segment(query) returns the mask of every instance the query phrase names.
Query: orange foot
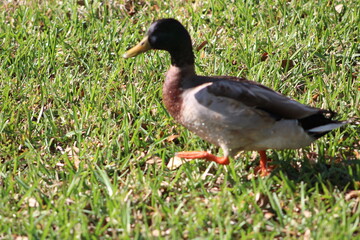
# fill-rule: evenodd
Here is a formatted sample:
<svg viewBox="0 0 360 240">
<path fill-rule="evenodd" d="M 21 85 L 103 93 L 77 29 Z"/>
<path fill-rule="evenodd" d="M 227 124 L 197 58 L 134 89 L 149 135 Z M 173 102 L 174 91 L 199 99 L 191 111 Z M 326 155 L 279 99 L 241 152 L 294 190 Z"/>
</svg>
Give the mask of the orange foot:
<svg viewBox="0 0 360 240">
<path fill-rule="evenodd" d="M 205 151 L 186 151 L 182 152 L 179 152 L 174 155 L 181 158 L 194 159 L 205 159 L 208 161 L 212 161 L 218 163 L 218 164 L 227 165 L 229 164 L 229 161 L 228 157 L 218 157 Z"/>
<path fill-rule="evenodd" d="M 263 177 L 269 175 L 275 167 L 273 166 L 267 166 L 268 160 L 267 156 L 266 155 L 266 151 L 258 151 L 260 155 L 260 166 L 256 167 L 254 171 L 255 171 L 256 174 L 258 174 Z"/>
</svg>

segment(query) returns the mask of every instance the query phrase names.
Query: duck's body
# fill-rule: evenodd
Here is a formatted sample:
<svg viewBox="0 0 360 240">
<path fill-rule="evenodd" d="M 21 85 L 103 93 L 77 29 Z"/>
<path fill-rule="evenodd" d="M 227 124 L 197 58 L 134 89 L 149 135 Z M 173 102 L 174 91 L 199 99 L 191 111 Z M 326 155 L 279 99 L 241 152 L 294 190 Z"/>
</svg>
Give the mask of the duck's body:
<svg viewBox="0 0 360 240">
<path fill-rule="evenodd" d="M 304 147 L 333 129 L 341 126 L 346 123 L 332 120 L 333 112 L 304 105 L 288 98 L 258 83 L 239 78 L 226 76 L 216 77 L 197 76 L 194 69 L 194 58 L 191 46 L 191 41 L 185 28 L 177 21 L 173 19 L 163 19 L 153 23 L 149 30 L 148 35 L 139 45 L 128 51 L 126 57 L 130 57 L 152 48 L 168 50 L 171 54 L 172 64 L 166 75 L 163 91 L 164 104 L 171 115 L 180 123 L 203 139 L 221 147 L 224 153 L 224 157 L 218 157 L 206 152 L 180 152 L 177 156 L 189 158 L 203 158 L 223 164 L 229 164 L 228 156 L 233 156 L 241 150 L 255 150 L 260 152 L 262 173 L 267 174 L 265 149 L 295 149 Z M 165 39 L 171 42 L 165 43 Z"/>
<path fill-rule="evenodd" d="M 318 116 L 323 117 L 326 123 L 335 123 L 323 116 L 326 111 L 301 104 L 257 83 L 238 78 L 197 76 L 190 65 L 183 68 L 171 66 L 167 73 L 163 91 L 164 103 L 170 114 L 180 123 L 203 139 L 223 148 L 224 154 L 232 156 L 242 150 L 291 149 L 295 149 L 307 146 L 317 138 L 318 132 L 311 132 L 310 129 L 319 126 L 315 122 L 313 126 L 302 126 L 302 119 Z"/>
</svg>

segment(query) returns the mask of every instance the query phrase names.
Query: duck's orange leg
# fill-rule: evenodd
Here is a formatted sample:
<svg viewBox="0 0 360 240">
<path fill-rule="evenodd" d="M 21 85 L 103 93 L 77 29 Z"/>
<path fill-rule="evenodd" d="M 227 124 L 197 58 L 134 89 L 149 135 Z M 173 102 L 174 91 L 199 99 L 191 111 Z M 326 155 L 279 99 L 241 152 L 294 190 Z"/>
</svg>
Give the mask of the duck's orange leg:
<svg viewBox="0 0 360 240">
<path fill-rule="evenodd" d="M 268 159 L 266 155 L 266 151 L 264 150 L 260 151 L 258 151 L 260 155 L 260 166 L 255 168 L 255 173 L 259 173 L 260 176 L 265 176 L 269 175 L 274 168 L 273 166 L 267 166 Z"/>
<path fill-rule="evenodd" d="M 227 157 L 218 157 L 205 151 L 185 151 L 183 152 L 179 152 L 174 155 L 181 158 L 192 159 L 205 159 L 208 161 L 212 161 L 218 163 L 218 164 L 227 165 L 229 164 L 229 158 Z"/>
</svg>

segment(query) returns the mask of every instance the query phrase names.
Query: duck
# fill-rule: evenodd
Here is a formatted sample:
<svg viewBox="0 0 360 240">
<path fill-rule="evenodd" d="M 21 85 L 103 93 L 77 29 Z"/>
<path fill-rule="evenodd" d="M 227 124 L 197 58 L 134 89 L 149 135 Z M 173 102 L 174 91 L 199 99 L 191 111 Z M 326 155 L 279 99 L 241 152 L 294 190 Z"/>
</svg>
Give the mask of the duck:
<svg viewBox="0 0 360 240">
<path fill-rule="evenodd" d="M 187 151 L 177 152 L 175 156 L 188 159 L 203 159 L 223 165 L 228 165 L 233 157 L 240 151 L 257 151 L 260 156 L 260 165 L 255 169 L 255 173 L 265 176 L 272 172 L 272 167 L 268 165 L 266 150 L 271 149 L 277 150 L 290 149 L 297 149 L 305 147 L 334 129 L 341 127 L 348 122 L 334 120 L 335 112 L 305 105 L 287 97 L 257 82 L 238 77 L 226 76 L 203 76 L 195 74 L 195 59 L 192 47 L 192 40 L 187 30 L 178 20 L 171 18 L 155 20 L 150 26 L 145 37 L 135 46 L 124 53 L 123 58 L 130 58 L 153 49 L 167 51 L 171 58 L 171 65 L 165 76 L 162 93 L 164 105 L 171 116 L 180 124 L 203 139 L 221 148 L 224 156 L 216 156 L 207 151 Z"/>
</svg>

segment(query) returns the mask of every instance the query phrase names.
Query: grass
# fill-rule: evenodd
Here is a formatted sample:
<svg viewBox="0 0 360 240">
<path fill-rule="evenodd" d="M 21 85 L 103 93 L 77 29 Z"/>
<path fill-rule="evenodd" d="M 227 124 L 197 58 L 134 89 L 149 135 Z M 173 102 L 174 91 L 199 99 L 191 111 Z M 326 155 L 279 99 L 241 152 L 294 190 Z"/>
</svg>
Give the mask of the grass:
<svg viewBox="0 0 360 240">
<path fill-rule="evenodd" d="M 146 239 L 150 238 L 247 239 L 295 238 L 312 239 L 360 239 L 360 203 L 359 126 L 359 26 L 360 10 L 356 1 L 212 1 L 103 1 L 5 1 L 0 4 L 0 103 L 0 239 Z M 270 157 L 280 166 L 269 178 L 248 178 L 257 162 L 250 151 L 242 153 L 226 167 L 198 160 L 185 164 L 172 172 L 165 166 L 176 151 L 202 149 L 217 152 L 217 148 L 203 141 L 173 121 L 162 105 L 161 90 L 164 74 L 171 63 L 167 52 L 155 51 L 127 60 L 121 58 L 124 51 L 139 41 L 152 21 L 164 17 L 175 17 L 185 25 L 193 38 L 194 47 L 208 41 L 204 48 L 195 52 L 197 73 L 204 75 L 225 75 L 242 76 L 262 83 L 303 103 L 337 111 L 339 119 L 352 119 L 351 123 L 319 140 L 311 146 L 302 150 L 269 151 Z"/>
</svg>

